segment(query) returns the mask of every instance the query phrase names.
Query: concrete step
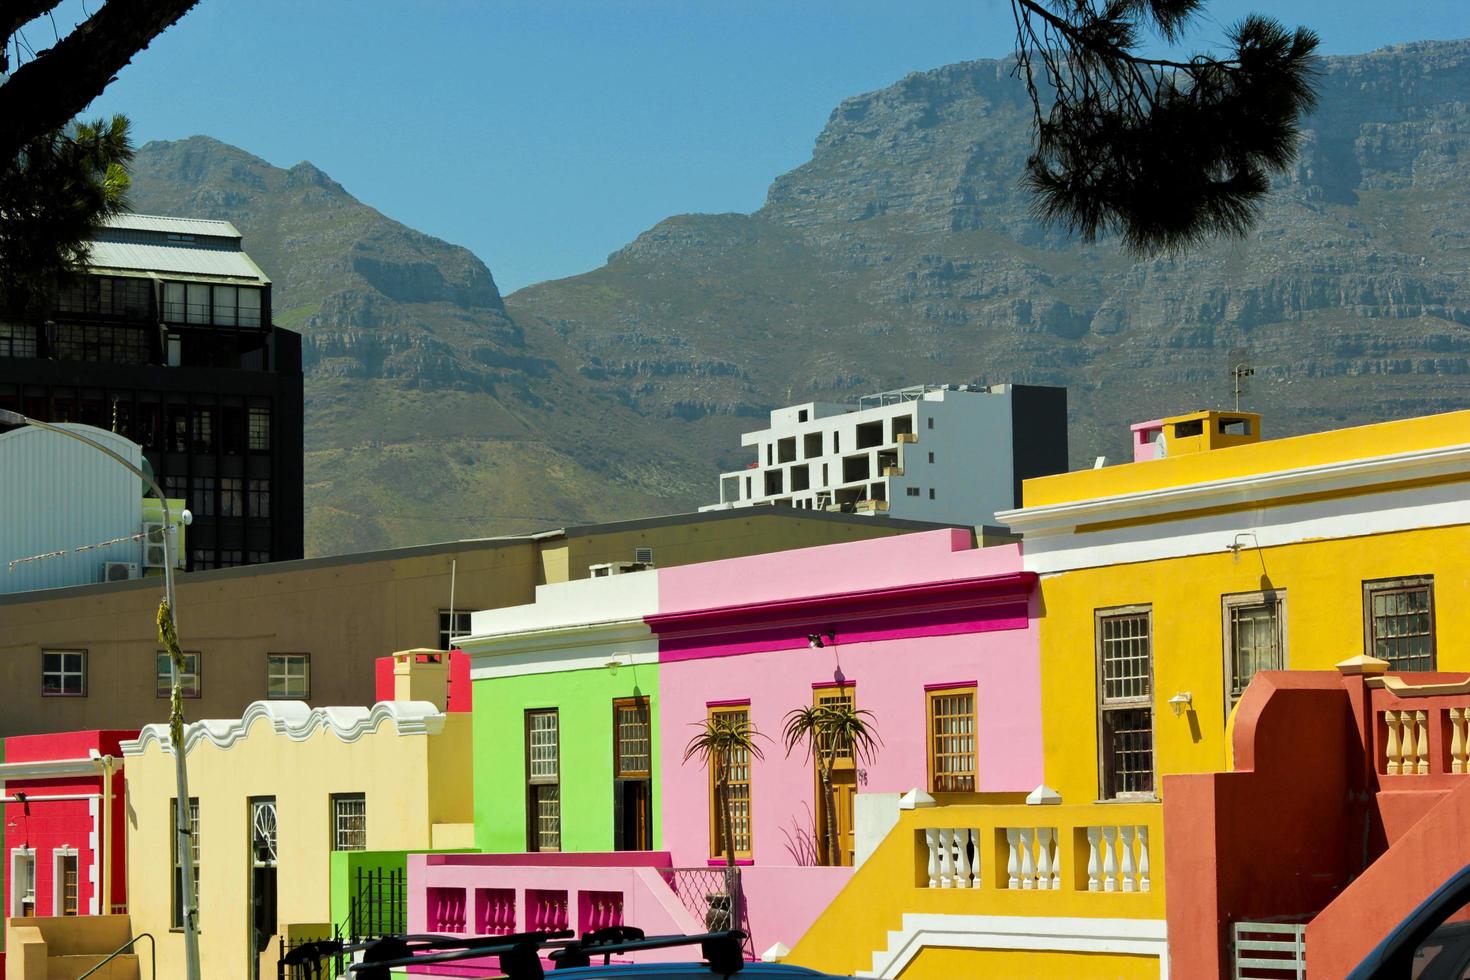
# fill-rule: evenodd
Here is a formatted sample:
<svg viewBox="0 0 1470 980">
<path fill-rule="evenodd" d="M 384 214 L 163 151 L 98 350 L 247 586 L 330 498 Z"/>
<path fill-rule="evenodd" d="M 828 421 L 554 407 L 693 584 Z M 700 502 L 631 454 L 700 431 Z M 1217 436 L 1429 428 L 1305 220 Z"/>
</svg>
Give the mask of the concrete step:
<svg viewBox="0 0 1470 980">
<path fill-rule="evenodd" d="M 105 959 L 105 954 L 70 954 L 61 956 L 52 956 L 47 959 L 47 980 L 76 980 Z M 140 980 L 140 966 L 137 954 L 122 954 L 111 960 L 104 968 L 93 975 L 96 980 Z"/>
</svg>

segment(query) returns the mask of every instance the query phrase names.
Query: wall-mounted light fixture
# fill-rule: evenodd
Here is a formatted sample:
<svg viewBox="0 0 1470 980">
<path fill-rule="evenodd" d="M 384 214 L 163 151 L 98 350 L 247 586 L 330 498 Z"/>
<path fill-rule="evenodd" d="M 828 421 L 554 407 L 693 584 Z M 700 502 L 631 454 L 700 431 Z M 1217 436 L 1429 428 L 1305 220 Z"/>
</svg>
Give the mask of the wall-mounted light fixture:
<svg viewBox="0 0 1470 980">
<path fill-rule="evenodd" d="M 835 631 L 829 629 L 825 632 L 809 634 L 807 637 L 810 649 L 819 649 L 823 648 L 829 644 L 835 644 Z"/>
<path fill-rule="evenodd" d="M 1192 692 L 1179 692 L 1169 699 L 1168 703 L 1176 717 L 1180 717 L 1186 709 L 1192 710 Z"/>
<path fill-rule="evenodd" d="M 615 654 L 612 658 L 606 661 L 604 665 L 609 671 L 612 676 L 616 678 L 619 668 L 623 665 L 623 661 L 619 657 L 624 655 Z M 626 655 L 630 664 L 631 666 L 631 655 Z"/>
<path fill-rule="evenodd" d="M 1241 550 L 1246 546 L 1242 544 L 1242 538 L 1250 538 L 1252 546 L 1259 549 L 1259 542 L 1254 532 L 1238 532 L 1226 549 L 1231 552 L 1235 562 L 1238 562 Z"/>
</svg>

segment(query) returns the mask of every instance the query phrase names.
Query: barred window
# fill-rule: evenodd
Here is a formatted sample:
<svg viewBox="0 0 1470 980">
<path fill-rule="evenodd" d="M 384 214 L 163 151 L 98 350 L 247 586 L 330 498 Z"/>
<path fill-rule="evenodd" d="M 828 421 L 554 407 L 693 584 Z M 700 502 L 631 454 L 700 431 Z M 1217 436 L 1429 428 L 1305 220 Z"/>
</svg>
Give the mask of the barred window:
<svg viewBox="0 0 1470 980">
<path fill-rule="evenodd" d="M 1364 582 L 1365 648 L 1369 655 L 1387 661 L 1395 671 L 1432 671 L 1436 669 L 1436 653 L 1433 584 L 1432 576 Z"/>
<path fill-rule="evenodd" d="M 1148 796 L 1154 793 L 1154 740 L 1153 736 L 1151 611 L 1145 607 L 1098 612 L 1095 625 L 1098 668 L 1099 741 L 1101 796 L 1106 799 Z"/>
<path fill-rule="evenodd" d="M 1282 670 L 1286 668 L 1284 625 L 1284 593 L 1264 592 L 1223 597 L 1224 630 L 1228 696 L 1226 707 L 1227 713 L 1239 699 L 1256 673 L 1265 670 Z"/>
<path fill-rule="evenodd" d="M 366 827 L 366 803 L 364 794 L 342 794 L 332 796 L 333 814 L 333 849 L 339 851 L 365 851 L 367 842 Z"/>
<path fill-rule="evenodd" d="M 561 851 L 560 793 L 559 780 L 559 719 L 556 709 L 527 711 L 525 721 L 528 794 L 527 816 L 529 849 L 535 851 Z"/>
<path fill-rule="evenodd" d="M 615 778 L 649 778 L 651 771 L 651 731 L 649 701 L 646 697 L 618 699 L 614 700 L 614 724 Z"/>
<path fill-rule="evenodd" d="M 937 689 L 928 692 L 928 746 L 930 786 L 934 792 L 974 792 L 976 788 L 976 689 L 972 686 Z"/>
<path fill-rule="evenodd" d="M 751 858 L 753 849 L 751 763 L 749 751 L 738 749 L 732 752 L 728 764 L 727 802 L 730 815 L 729 833 L 735 856 L 739 858 Z M 719 793 L 715 769 L 711 766 L 712 856 L 718 857 L 725 853 L 725 819 L 723 809 L 719 804 Z M 743 706 L 738 708 L 710 709 L 710 718 L 721 720 L 728 724 L 749 730 L 749 708 Z"/>
</svg>

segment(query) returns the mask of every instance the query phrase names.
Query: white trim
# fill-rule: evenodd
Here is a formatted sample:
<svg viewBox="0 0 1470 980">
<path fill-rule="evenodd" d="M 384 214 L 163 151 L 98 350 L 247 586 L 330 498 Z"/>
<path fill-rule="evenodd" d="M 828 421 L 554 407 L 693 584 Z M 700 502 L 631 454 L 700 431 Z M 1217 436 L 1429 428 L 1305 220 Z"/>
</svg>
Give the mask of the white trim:
<svg viewBox="0 0 1470 980">
<path fill-rule="evenodd" d="M 653 632 L 642 618 L 621 619 L 474 636 L 456 636 L 456 646 L 470 657 L 473 665 L 477 661 L 524 653 L 556 649 L 569 649 L 611 643 L 637 643 L 655 638 Z"/>
<path fill-rule="evenodd" d="M 1229 551 L 1234 544 L 1240 548 L 1242 561 L 1255 549 L 1323 539 L 1340 539 L 1470 523 L 1470 491 L 1465 483 L 1448 483 L 1416 488 L 1188 518 L 1157 524 L 1140 524 L 1074 534 L 1027 536 L 1023 551 L 1026 570 L 1046 574 L 1091 567 L 1102 567 Z"/>
<path fill-rule="evenodd" d="M 88 903 L 88 914 L 98 915 L 99 877 L 99 869 L 101 813 L 101 800 L 100 795 L 88 801 L 88 807 L 91 824 L 88 841 L 90 859 L 86 868 L 86 881 L 91 885 Z"/>
<path fill-rule="evenodd" d="M 1167 923 L 1160 919 L 960 915 L 904 913 L 901 930 L 890 932 L 888 948 L 873 954 L 873 970 L 858 972 L 859 977 L 897 978 L 925 947 L 1131 954 L 1159 957 L 1159 980 L 1168 980 Z"/>
<path fill-rule="evenodd" d="M 185 731 L 185 754 L 206 739 L 217 748 L 227 749 L 246 736 L 256 720 L 268 719 L 274 733 L 302 743 L 319 732 L 328 733 L 348 744 L 374 732 L 385 722 L 393 722 L 397 736 L 434 735 L 442 732 L 447 716 L 430 701 L 380 701 L 371 707 L 327 707 L 311 709 L 304 701 L 268 700 L 251 703 L 239 719 L 204 720 L 187 725 Z M 137 739 L 122 741 L 121 747 L 124 756 L 142 755 L 150 744 L 157 744 L 164 753 L 172 750 L 166 723 L 144 726 Z"/>
<path fill-rule="evenodd" d="M 95 800 L 101 798 L 99 793 L 79 793 L 39 796 L 27 793 L 23 802 L 14 796 L 0 795 L 0 802 L 11 803 L 20 803 L 25 802 L 34 803 L 52 801 Z"/>
<path fill-rule="evenodd" d="M 0 783 L 15 779 L 34 778 L 38 779 L 76 775 L 88 775 L 97 774 L 100 770 L 100 760 L 95 760 L 89 757 L 6 763 L 0 764 Z"/>
<path fill-rule="evenodd" d="M 77 861 L 78 883 L 78 914 L 81 914 L 81 893 L 82 873 L 79 850 L 72 846 L 63 844 L 52 849 L 52 871 L 53 879 L 52 883 L 53 901 L 51 916 L 62 916 L 63 900 L 62 892 L 63 882 L 63 877 L 60 872 L 60 862 L 63 857 L 74 857 Z"/>
<path fill-rule="evenodd" d="M 10 916 L 19 917 L 23 914 L 20 909 L 22 897 L 19 886 L 19 876 L 17 872 L 19 862 L 22 858 L 29 857 L 31 864 L 31 883 L 34 890 L 36 874 L 36 851 L 34 847 L 12 848 L 9 853 L 10 860 L 9 873 L 10 890 L 9 901 Z M 35 910 L 33 905 L 33 915 Z"/>
<path fill-rule="evenodd" d="M 497 651 L 493 656 L 482 655 L 471 659 L 471 680 L 478 680 L 605 668 L 610 659 L 617 659 L 623 666 L 658 664 L 658 642 L 645 629 L 645 636 L 633 640 L 619 639 L 608 642 L 561 644 L 550 642 Z"/>
<path fill-rule="evenodd" d="M 1470 442 L 1456 445 L 1221 479 L 1205 482 L 998 512 L 997 521 L 1025 534 L 1028 540 L 1036 536 L 1065 532 L 1083 524 L 1127 520 L 1244 503 L 1266 504 L 1275 497 L 1359 490 L 1383 483 L 1434 478 L 1470 472 Z"/>
</svg>

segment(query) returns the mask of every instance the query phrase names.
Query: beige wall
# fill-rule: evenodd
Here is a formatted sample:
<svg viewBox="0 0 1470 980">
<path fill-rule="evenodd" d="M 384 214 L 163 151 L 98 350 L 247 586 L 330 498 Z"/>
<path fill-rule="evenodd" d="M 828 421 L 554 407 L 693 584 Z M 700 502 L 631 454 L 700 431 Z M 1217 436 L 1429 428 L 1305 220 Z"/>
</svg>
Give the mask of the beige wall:
<svg viewBox="0 0 1470 980">
<path fill-rule="evenodd" d="M 323 729 L 300 743 L 274 731 L 269 718 L 256 718 L 245 736 L 225 749 L 203 739 L 187 754 L 190 794 L 199 801 L 201 970 L 204 977 L 246 977 L 250 936 L 250 802 L 253 797 L 275 797 L 278 817 L 278 932 L 296 923 L 327 923 L 330 919 L 331 795 L 341 793 L 365 794 L 368 850 L 429 849 L 435 819 L 470 824 L 473 814 L 468 792 L 457 791 L 468 778 L 431 780 L 431 772 L 470 772 L 469 714 L 447 715 L 440 734 L 400 736 L 391 720 L 350 743 Z M 159 976 L 183 976 L 183 934 L 171 931 L 170 803 L 175 797 L 173 758 L 152 741 L 141 754 L 127 758 L 128 896 L 134 932 L 149 931 L 158 938 Z"/>
<path fill-rule="evenodd" d="M 533 602 L 535 585 L 586 577 L 588 564 L 633 559 L 636 547 L 651 547 L 661 567 L 902 533 L 934 526 L 844 515 L 815 515 L 789 509 L 760 508 L 604 525 L 524 538 L 464 542 L 397 551 L 185 574 L 177 584 L 181 646 L 202 653 L 201 697 L 184 703 L 189 719 L 238 717 L 249 702 L 266 697 L 266 656 L 271 653 L 308 653 L 311 657 L 311 705 L 366 705 L 375 699 L 373 660 L 394 651 L 438 645 L 438 611 L 449 608 L 451 568 L 457 562 L 454 607 L 466 611 Z M 0 737 L 59 731 L 136 728 L 166 719 L 168 699 L 156 697 L 155 664 L 158 647 L 154 622 L 162 583 L 150 580 L 0 597 L 0 690 L 6 691 L 6 707 L 0 714 Z M 86 697 L 41 697 L 41 651 L 46 648 L 87 650 L 88 693 Z"/>
</svg>

